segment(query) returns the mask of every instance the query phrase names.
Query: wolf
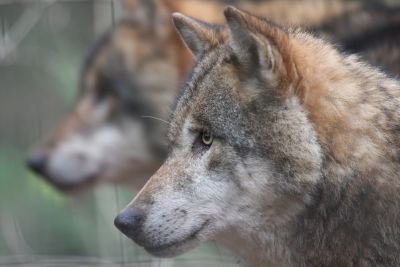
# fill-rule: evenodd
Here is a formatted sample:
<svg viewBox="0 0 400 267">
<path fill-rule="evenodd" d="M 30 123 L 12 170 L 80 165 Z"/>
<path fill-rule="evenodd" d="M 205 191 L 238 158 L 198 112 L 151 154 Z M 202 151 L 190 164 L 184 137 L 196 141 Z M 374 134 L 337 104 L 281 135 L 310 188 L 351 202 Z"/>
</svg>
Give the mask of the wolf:
<svg viewBox="0 0 400 267">
<path fill-rule="evenodd" d="M 343 54 L 328 42 L 301 31 L 288 29 L 233 7 L 227 7 L 224 12 L 226 28 L 206 23 L 178 13 L 173 14 L 174 22 L 186 45 L 195 57 L 196 63 L 178 97 L 171 117 L 168 136 L 170 150 L 164 163 L 127 207 L 116 217 L 114 223 L 118 229 L 153 255 L 160 257 L 172 257 L 183 253 L 208 240 L 214 240 L 241 258 L 246 266 L 326 267 L 341 266 L 400 266 L 400 108 L 400 82 L 360 60 L 357 56 Z"/>
<path fill-rule="evenodd" d="M 180 77 L 179 68 L 170 68 L 177 58 L 174 54 L 179 44 L 166 46 L 162 41 L 170 37 L 155 33 L 155 27 L 145 28 L 136 18 L 127 18 L 121 20 L 110 30 L 101 36 L 90 48 L 82 70 L 79 94 L 73 109 L 45 143 L 30 155 L 28 162 L 30 167 L 62 192 L 70 193 L 84 189 L 101 182 L 108 182 L 126 184 L 139 189 L 146 181 L 148 176 L 158 168 L 164 159 L 166 148 L 164 140 L 165 119 L 167 119 L 176 89 L 179 85 Z"/>
<path fill-rule="evenodd" d="M 172 12 L 177 11 L 216 23 L 223 23 L 223 5 L 217 1 L 188 0 L 184 1 L 162 0 L 124 0 L 124 8 L 129 11 L 124 18 L 94 43 L 90 49 L 82 70 L 80 90 L 75 106 L 44 144 L 39 147 L 29 156 L 28 163 L 33 170 L 63 192 L 72 192 L 79 191 L 103 182 L 124 184 L 139 190 L 147 179 L 161 164 L 165 158 L 167 147 L 163 142 L 166 125 L 162 120 L 168 120 L 169 108 L 181 83 L 193 64 L 191 55 L 184 47 L 169 17 Z M 308 0 L 295 1 L 287 0 L 258 2 L 238 1 L 237 5 L 261 14 L 267 15 L 275 21 L 285 24 L 293 24 L 329 33 L 329 36 L 347 36 L 343 32 L 357 32 L 356 27 L 330 26 L 342 24 L 336 22 L 344 14 L 353 13 L 365 8 L 361 1 L 330 1 Z M 378 64 L 383 57 L 389 59 L 386 65 L 398 66 L 395 55 L 397 43 L 393 44 L 394 51 L 390 53 L 378 41 L 378 46 L 370 49 Z M 365 48 L 352 46 L 356 52 Z"/>
</svg>

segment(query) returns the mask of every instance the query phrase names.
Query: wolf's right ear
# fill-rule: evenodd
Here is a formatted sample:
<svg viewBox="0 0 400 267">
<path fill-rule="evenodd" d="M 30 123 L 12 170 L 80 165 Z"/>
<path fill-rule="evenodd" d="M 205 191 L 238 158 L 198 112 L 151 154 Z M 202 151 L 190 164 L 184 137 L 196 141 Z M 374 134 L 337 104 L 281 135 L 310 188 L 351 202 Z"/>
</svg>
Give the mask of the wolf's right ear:
<svg viewBox="0 0 400 267">
<path fill-rule="evenodd" d="M 209 49 L 215 39 L 215 33 L 211 25 L 205 23 L 195 19 L 176 12 L 172 16 L 174 24 L 181 37 L 188 48 L 192 53 L 197 60 L 200 57 Z"/>
<path fill-rule="evenodd" d="M 275 25 L 236 8 L 228 6 L 225 10 L 224 13 L 230 33 L 229 44 L 233 51 L 241 67 L 242 72 L 247 75 L 252 75 L 258 71 L 262 73 L 262 76 L 268 79 L 281 80 L 282 75 L 287 75 L 285 63 L 290 64 L 291 62 L 290 53 L 288 53 L 289 42 L 285 32 Z"/>
</svg>

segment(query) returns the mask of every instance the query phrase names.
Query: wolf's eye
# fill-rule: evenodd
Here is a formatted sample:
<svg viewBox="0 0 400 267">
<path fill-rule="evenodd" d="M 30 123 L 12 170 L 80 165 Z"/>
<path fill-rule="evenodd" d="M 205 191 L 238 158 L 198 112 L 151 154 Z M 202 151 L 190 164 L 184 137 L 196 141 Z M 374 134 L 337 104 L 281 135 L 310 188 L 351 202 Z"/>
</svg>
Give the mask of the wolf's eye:
<svg viewBox="0 0 400 267">
<path fill-rule="evenodd" d="M 207 146 L 210 146 L 211 145 L 213 141 L 213 137 L 211 133 L 207 131 L 203 132 L 201 137 L 202 139 L 203 144 Z"/>
</svg>

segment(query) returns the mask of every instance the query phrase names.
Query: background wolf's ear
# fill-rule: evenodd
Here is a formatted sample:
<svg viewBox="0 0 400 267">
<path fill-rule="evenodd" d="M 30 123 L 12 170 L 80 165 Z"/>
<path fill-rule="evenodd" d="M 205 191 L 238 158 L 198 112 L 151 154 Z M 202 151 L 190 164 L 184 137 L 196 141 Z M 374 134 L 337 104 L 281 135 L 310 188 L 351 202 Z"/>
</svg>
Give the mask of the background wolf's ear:
<svg viewBox="0 0 400 267">
<path fill-rule="evenodd" d="M 282 70 L 283 65 L 282 56 L 276 46 L 279 45 L 279 40 L 275 40 L 279 35 L 283 35 L 285 33 L 279 33 L 280 29 L 276 26 L 268 24 L 269 23 L 233 7 L 229 6 L 223 11 L 230 31 L 230 35 L 229 44 L 233 51 L 239 63 L 241 70 L 250 74 L 261 71 L 267 75 L 271 75 L 280 70 Z M 267 36 L 259 32 L 263 31 L 271 33 Z"/>
<path fill-rule="evenodd" d="M 179 13 L 174 13 L 172 17 L 176 28 L 184 42 L 188 48 L 196 58 L 199 58 L 211 45 L 214 34 L 212 26 L 200 21 L 190 17 L 183 15 Z"/>
<path fill-rule="evenodd" d="M 127 13 L 128 17 L 134 18 L 137 21 L 144 25 L 151 25 L 155 19 L 155 16 L 158 11 L 158 6 L 161 2 L 157 0 L 122 0 L 122 4 L 123 8 Z"/>
<path fill-rule="evenodd" d="M 158 36 L 164 37 L 168 35 L 173 29 L 170 22 L 170 15 L 176 8 L 174 4 L 171 0 L 122 0 L 122 4 L 123 8 L 126 12 L 127 17 L 132 19 L 139 23 L 140 23 L 141 27 L 149 32 Z"/>
</svg>

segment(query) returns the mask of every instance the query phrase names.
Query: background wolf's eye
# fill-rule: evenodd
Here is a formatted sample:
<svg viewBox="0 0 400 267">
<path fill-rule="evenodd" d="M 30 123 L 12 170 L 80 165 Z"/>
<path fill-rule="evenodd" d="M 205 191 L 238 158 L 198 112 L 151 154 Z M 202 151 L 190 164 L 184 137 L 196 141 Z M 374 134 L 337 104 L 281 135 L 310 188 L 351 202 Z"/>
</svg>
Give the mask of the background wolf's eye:
<svg viewBox="0 0 400 267">
<path fill-rule="evenodd" d="M 202 133 L 202 141 L 204 145 L 209 146 L 211 145 L 213 141 L 213 137 L 211 133 L 207 131 L 206 131 Z"/>
</svg>

